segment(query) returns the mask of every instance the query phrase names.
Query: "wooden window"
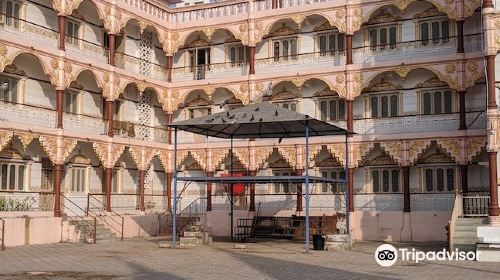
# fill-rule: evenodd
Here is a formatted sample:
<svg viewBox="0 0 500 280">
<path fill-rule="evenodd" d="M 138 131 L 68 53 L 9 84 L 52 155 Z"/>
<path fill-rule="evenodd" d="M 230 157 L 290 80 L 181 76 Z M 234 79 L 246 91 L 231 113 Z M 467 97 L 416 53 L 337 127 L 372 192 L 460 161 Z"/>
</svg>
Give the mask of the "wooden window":
<svg viewBox="0 0 500 280">
<path fill-rule="evenodd" d="M 0 190 L 9 190 L 20 191 L 25 189 L 25 180 L 26 167 L 24 163 L 6 162 L 0 162 Z"/>
<path fill-rule="evenodd" d="M 273 40 L 273 55 L 274 61 L 284 60 L 295 59 L 297 58 L 297 39 L 295 38 L 285 38 L 283 39 Z"/>
<path fill-rule="evenodd" d="M 294 111 L 298 111 L 297 101 L 295 100 L 289 100 L 291 101 L 286 101 L 272 102 L 279 106 L 285 109 L 291 110 Z"/>
<path fill-rule="evenodd" d="M 79 114 L 79 113 L 80 103 L 79 105 L 80 97 L 79 99 L 80 94 L 78 92 L 70 91 L 66 91 L 65 95 L 64 106 L 64 110 L 66 113 Z"/>
<path fill-rule="evenodd" d="M 80 23 L 77 22 L 69 19 L 67 19 L 66 22 L 66 43 L 77 46 L 79 45 L 80 35 L 79 36 L 80 27 Z"/>
<path fill-rule="evenodd" d="M 338 168 L 334 168 L 336 169 L 327 169 L 321 170 L 321 176 L 324 178 L 345 180 L 346 178 L 346 174 L 344 169 Z M 333 185 L 333 189 L 330 188 L 330 185 L 324 184 L 323 183 L 320 190 L 324 193 L 332 192 L 337 193 L 338 191 L 338 185 L 336 184 Z"/>
<path fill-rule="evenodd" d="M 398 168 L 373 168 L 370 173 L 371 177 L 372 191 L 375 193 L 389 193 L 393 192 L 396 193 L 400 191 L 400 182 L 399 184 L 400 176 Z"/>
<path fill-rule="evenodd" d="M 453 192 L 455 189 L 455 167 L 437 166 L 430 167 L 424 167 L 424 190 L 428 192 Z"/>
<path fill-rule="evenodd" d="M 368 37 L 370 49 L 374 51 L 378 49 L 379 50 L 384 50 L 388 48 L 393 49 L 397 47 L 398 39 L 398 26 L 394 25 L 384 25 L 370 28 L 368 32 Z"/>
<path fill-rule="evenodd" d="M 344 34 L 340 34 L 335 32 L 336 33 L 322 33 L 318 35 L 318 42 L 317 47 L 321 56 L 325 56 L 329 55 L 331 56 L 335 55 L 337 51 L 340 51 L 344 49 Z"/>
<path fill-rule="evenodd" d="M 3 23 L 5 26 L 17 29 L 20 28 L 21 18 L 20 20 L 22 4 L 20 2 L 9 0 L 0 0 L 0 23 Z"/>
<path fill-rule="evenodd" d="M 295 184 L 285 183 L 274 183 L 274 193 L 292 194 L 297 192 L 297 187 Z M 273 176 L 290 176 L 292 175 L 292 171 L 288 170 L 277 170 L 273 171 Z"/>
<path fill-rule="evenodd" d="M 421 113 L 427 115 L 434 114 L 453 113 L 454 102 L 454 97 L 451 90 L 447 89 L 435 89 L 433 90 L 427 90 L 421 93 Z"/>
<path fill-rule="evenodd" d="M 201 107 L 199 108 L 189 108 L 189 118 L 191 119 L 200 117 L 210 115 L 211 113 L 211 108 L 207 107 Z"/>
<path fill-rule="evenodd" d="M 371 95 L 369 99 L 371 118 L 379 118 L 394 117 L 399 115 L 399 98 L 398 94 L 390 93 L 392 94 L 383 94 Z"/>
<path fill-rule="evenodd" d="M 71 181 L 70 191 L 76 193 L 82 193 L 86 191 L 86 181 L 87 167 L 78 167 L 72 166 L 70 174 L 71 174 L 71 178 L 70 183 Z"/>
<path fill-rule="evenodd" d="M 445 43 L 449 42 L 450 34 L 450 23 L 449 19 L 445 18 L 435 18 L 424 21 L 419 22 L 420 33 L 420 37 L 421 45 L 425 46 L 429 44 L 429 41 L 432 41 L 433 44 Z"/>
<path fill-rule="evenodd" d="M 228 47 L 229 51 L 229 55 L 228 55 L 230 62 L 232 66 L 239 65 L 240 65 L 245 62 L 248 61 L 249 55 L 249 48 L 245 46 L 240 44 L 238 45 L 231 45 Z"/>
<path fill-rule="evenodd" d="M 18 97 L 17 88 L 18 80 L 13 78 L 7 77 L 0 77 L 0 86 L 2 86 L 6 83 L 6 88 L 2 90 L 1 88 L 0 91 L 0 100 L 11 103 L 17 103 L 18 101 Z"/>
<path fill-rule="evenodd" d="M 332 98 L 328 99 L 318 99 L 319 107 L 320 119 L 323 121 L 334 121 L 345 120 L 345 101 L 340 98 Z"/>
</svg>

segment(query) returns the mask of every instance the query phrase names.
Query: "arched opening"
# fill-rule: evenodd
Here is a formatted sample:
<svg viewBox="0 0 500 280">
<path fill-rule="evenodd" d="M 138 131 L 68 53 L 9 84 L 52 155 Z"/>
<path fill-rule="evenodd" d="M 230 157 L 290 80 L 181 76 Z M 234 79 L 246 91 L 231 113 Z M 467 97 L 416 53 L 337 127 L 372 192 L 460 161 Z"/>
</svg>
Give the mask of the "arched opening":
<svg viewBox="0 0 500 280">
<path fill-rule="evenodd" d="M 161 45 L 157 29 L 148 25 L 146 28 L 142 29 L 140 23 L 135 19 L 130 19 L 121 32 L 121 36 L 118 36 L 116 40 L 116 66 L 128 71 L 157 79 L 162 80 L 166 80 L 166 56 Z"/>
<path fill-rule="evenodd" d="M 174 56 L 174 60 L 173 79 L 177 81 L 194 79 L 199 80 L 211 78 L 219 78 L 231 76 L 240 76 L 247 73 L 247 66 L 249 58 L 249 51 L 248 47 L 243 45 L 240 40 L 235 38 L 231 31 L 219 28 L 209 35 L 201 31 L 196 31 L 191 33 L 185 37 L 183 44 Z"/>
<path fill-rule="evenodd" d="M 105 125 L 103 119 L 103 110 L 105 101 L 102 95 L 102 91 L 98 84 L 95 74 L 89 70 L 85 70 L 80 72 L 76 79 L 70 83 L 70 87 L 66 89 L 64 96 L 64 101 L 63 110 L 65 114 L 63 118 L 65 128 L 69 130 L 100 135 L 105 132 Z"/>
<path fill-rule="evenodd" d="M 14 123 L 27 123 L 44 127 L 55 128 L 55 90 L 51 83 L 49 76 L 45 74 L 45 68 L 42 61 L 36 55 L 25 53 L 21 53 L 13 60 L 11 64 L 6 66 L 4 70 L 0 75 L 0 82 L 2 86 L 0 90 L 0 105 L 2 108 L 2 115 L 6 121 L 10 121 Z"/>
<path fill-rule="evenodd" d="M 108 52 L 109 44 L 108 36 L 104 28 L 104 22 L 100 15 L 94 2 L 89 0 L 85 0 L 80 3 L 77 9 L 73 10 L 72 14 L 66 18 L 65 40 L 65 44 L 67 51 L 79 53 L 103 63 L 108 63 Z"/>
<path fill-rule="evenodd" d="M 353 51 L 354 63 L 369 63 L 378 61 L 395 60 L 394 56 L 399 54 L 403 55 L 409 51 L 416 54 L 421 53 L 424 55 L 436 55 L 456 53 L 457 49 L 456 24 L 453 20 L 449 19 L 446 13 L 440 12 L 431 2 L 421 1 L 412 3 L 403 11 L 399 10 L 395 5 L 387 5 L 377 8 L 369 14 L 369 19 L 364 23 L 359 31 L 355 32 L 353 39 Z"/>
<path fill-rule="evenodd" d="M 57 14 L 52 8 L 52 1 L 48 0 L 42 0 L 34 2 L 27 1 L 5 0 L 0 2 L 0 12 L 2 13 L 2 17 L 0 17 L 0 24 L 2 27 L 2 32 L 4 31 L 11 32 L 11 35 L 16 36 L 23 41 L 29 38 L 30 43 L 36 42 L 36 44 L 39 44 L 52 47 L 57 47 L 58 37 Z"/>
<path fill-rule="evenodd" d="M 0 192 L 2 190 L 0 211 L 52 211 L 53 203 L 53 198 L 52 194 L 53 186 L 53 164 L 38 139 L 25 137 L 21 138 L 16 134 L 10 141 L 0 152 Z"/>
<path fill-rule="evenodd" d="M 440 80 L 433 71 L 417 67 L 403 77 L 392 71 L 383 72 L 372 78 L 368 85 L 363 88 L 361 95 L 354 100 L 353 104 L 355 120 L 354 129 L 357 133 L 372 134 L 384 134 L 418 132 L 439 131 L 450 131 L 457 130 L 460 125 L 459 113 L 461 109 L 459 105 L 459 95 L 457 91 L 450 88 L 448 84 Z M 463 109 L 469 120 L 468 124 L 472 123 L 471 119 L 477 117 L 480 112 L 471 105 L 475 102 L 481 103 L 485 98 L 479 94 L 473 93 L 477 90 L 470 90 L 470 104 Z M 411 127 L 405 124 L 412 123 Z"/>
</svg>

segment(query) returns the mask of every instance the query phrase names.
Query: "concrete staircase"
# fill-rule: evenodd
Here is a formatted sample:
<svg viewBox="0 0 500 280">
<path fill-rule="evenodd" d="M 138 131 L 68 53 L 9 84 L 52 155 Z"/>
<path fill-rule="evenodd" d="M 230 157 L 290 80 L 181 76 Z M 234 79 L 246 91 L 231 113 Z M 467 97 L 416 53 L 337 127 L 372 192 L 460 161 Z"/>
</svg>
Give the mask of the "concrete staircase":
<svg viewBox="0 0 500 280">
<path fill-rule="evenodd" d="M 204 230 L 202 225 L 201 222 L 197 222 L 195 225 L 191 225 L 187 227 L 187 229 L 183 232 L 183 236 L 181 237 L 180 238 L 180 246 L 195 246 L 212 243 L 212 238 L 207 231 Z"/>
<path fill-rule="evenodd" d="M 73 220 L 68 223 L 74 226 L 76 230 L 80 232 L 80 237 L 79 242 L 84 243 L 93 243 L 94 241 L 93 233 L 94 227 L 93 220 Z M 108 228 L 103 224 L 97 221 L 96 226 L 96 243 L 107 243 L 116 241 L 116 233 L 114 233 Z"/>
<path fill-rule="evenodd" d="M 477 227 L 488 223 L 487 218 L 458 218 L 455 225 L 454 234 L 451 241 L 452 246 L 451 250 L 455 250 L 457 248 L 461 251 L 476 251 L 477 235 Z"/>
</svg>

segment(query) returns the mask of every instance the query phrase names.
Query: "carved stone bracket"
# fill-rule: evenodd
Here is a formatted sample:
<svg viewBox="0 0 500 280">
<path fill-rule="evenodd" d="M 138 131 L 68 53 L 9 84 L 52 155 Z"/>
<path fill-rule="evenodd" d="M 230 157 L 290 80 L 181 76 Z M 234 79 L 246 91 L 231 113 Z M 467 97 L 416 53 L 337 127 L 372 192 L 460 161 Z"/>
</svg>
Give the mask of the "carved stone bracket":
<svg viewBox="0 0 500 280">
<path fill-rule="evenodd" d="M 53 7 L 58 13 L 60 15 L 68 16 L 72 14 L 73 10 L 77 9 L 80 4 L 83 0 L 52 0 Z"/>
<path fill-rule="evenodd" d="M 399 140 L 395 142 L 381 142 L 380 145 L 392 158 L 393 159 L 400 164 L 402 164 L 402 155 L 403 157 L 402 148 L 402 144 Z"/>
<path fill-rule="evenodd" d="M 473 161 L 476 156 L 486 147 L 487 143 L 487 138 L 485 137 L 477 137 L 473 138 L 467 138 L 466 141 L 466 153 L 467 161 L 469 162 Z"/>
<path fill-rule="evenodd" d="M 277 148 L 279 153 L 280 153 L 287 162 L 294 168 L 297 166 L 296 149 L 295 147 L 281 147 L 281 146 Z"/>
<path fill-rule="evenodd" d="M 248 147 L 245 147 L 241 148 L 235 148 L 233 151 L 236 156 L 241 162 L 245 167 L 248 170 L 250 166 L 250 152 Z"/>
<path fill-rule="evenodd" d="M 93 147 L 104 167 L 109 168 L 113 168 L 116 163 L 116 162 L 122 154 L 125 149 L 125 145 L 119 144 L 99 142 L 94 142 Z"/>
<path fill-rule="evenodd" d="M 322 149 L 322 145 L 320 144 L 311 144 L 313 145 L 309 145 L 309 160 L 310 166 L 314 166 L 314 164 L 315 160 L 320 153 Z M 304 156 L 305 158 L 305 146 L 301 146 L 303 158 Z"/>
<path fill-rule="evenodd" d="M 229 149 L 226 149 L 222 148 L 220 149 L 211 149 L 211 159 L 210 157 L 211 163 L 211 167 L 214 168 L 220 164 L 221 164 L 223 160 L 229 153 Z"/>
<path fill-rule="evenodd" d="M 65 162 L 67 161 L 69 156 L 73 151 L 74 150 L 78 143 L 77 139 L 63 138 L 62 143 L 62 155 L 61 162 Z"/>
<path fill-rule="evenodd" d="M 5 147 L 11 140 L 13 136 L 14 135 L 12 131 L 0 131 L 0 151 L 2 151 Z"/>
<path fill-rule="evenodd" d="M 155 150 L 155 154 L 157 155 L 159 159 L 161 164 L 166 172 L 172 172 L 173 168 L 172 167 L 172 162 L 173 152 L 165 150 Z"/>
<path fill-rule="evenodd" d="M 255 150 L 255 162 L 257 167 L 259 167 L 267 160 L 271 153 L 272 153 L 273 149 L 272 147 L 256 147 Z"/>
<path fill-rule="evenodd" d="M 129 150 L 133 159 L 137 166 L 139 170 L 144 170 L 145 172 L 148 168 L 151 162 L 152 158 L 156 155 L 156 151 L 152 149 L 142 147 L 132 146 L 133 147 L 129 147 Z"/>
<path fill-rule="evenodd" d="M 354 167 L 354 168 L 358 167 L 364 157 L 373 149 L 374 143 L 361 143 L 357 144 L 353 144 L 351 145 L 352 155 L 352 159 L 349 167 Z"/>
<path fill-rule="evenodd" d="M 346 158 L 345 153 L 346 149 L 345 144 L 338 143 L 336 144 L 328 144 L 326 145 L 327 149 L 333 157 L 339 161 L 344 167 L 345 165 Z"/>
<path fill-rule="evenodd" d="M 25 150 L 34 139 L 39 137 L 39 135 L 31 133 L 20 132 L 16 132 L 15 134 L 20 140 Z"/>
<path fill-rule="evenodd" d="M 408 162 L 409 164 L 413 164 L 418 158 L 425 149 L 431 144 L 431 140 L 414 140 L 408 143 Z"/>
<path fill-rule="evenodd" d="M 108 73 L 104 73 L 103 78 L 103 84 L 102 91 L 103 95 L 106 100 L 112 101 L 119 97 L 120 93 L 121 95 L 120 88 L 120 78 L 115 76 L 116 75 L 109 75 Z"/>
<path fill-rule="evenodd" d="M 460 140 L 458 139 L 438 139 L 436 142 L 439 147 L 443 148 L 446 152 L 450 154 L 450 156 L 454 158 L 454 160 L 458 163 L 460 163 L 461 153 L 461 149 Z"/>
<path fill-rule="evenodd" d="M 206 170 L 207 166 L 207 154 L 205 149 L 198 149 L 194 150 L 190 150 L 190 152 L 194 159 L 196 160 L 203 170 Z"/>
<path fill-rule="evenodd" d="M 47 136 L 43 135 L 39 137 L 39 140 L 43 148 L 47 154 L 52 163 L 55 164 L 57 163 L 57 137 L 55 136 Z"/>
</svg>

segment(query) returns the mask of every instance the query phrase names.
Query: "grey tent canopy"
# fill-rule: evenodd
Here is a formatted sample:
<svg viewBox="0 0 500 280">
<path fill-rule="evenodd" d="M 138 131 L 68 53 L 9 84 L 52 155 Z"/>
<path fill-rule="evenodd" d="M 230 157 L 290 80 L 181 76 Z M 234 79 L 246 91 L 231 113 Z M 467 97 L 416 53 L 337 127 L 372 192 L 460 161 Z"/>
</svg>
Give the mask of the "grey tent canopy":
<svg viewBox="0 0 500 280">
<path fill-rule="evenodd" d="M 220 138 L 236 138 L 240 139 L 255 138 L 281 138 L 306 137 L 306 122 L 309 132 L 309 136 L 344 135 L 352 133 L 342 128 L 310 117 L 306 115 L 283 108 L 269 102 L 262 102 L 210 115 L 172 123 L 168 126 L 193 133 Z"/>
</svg>

